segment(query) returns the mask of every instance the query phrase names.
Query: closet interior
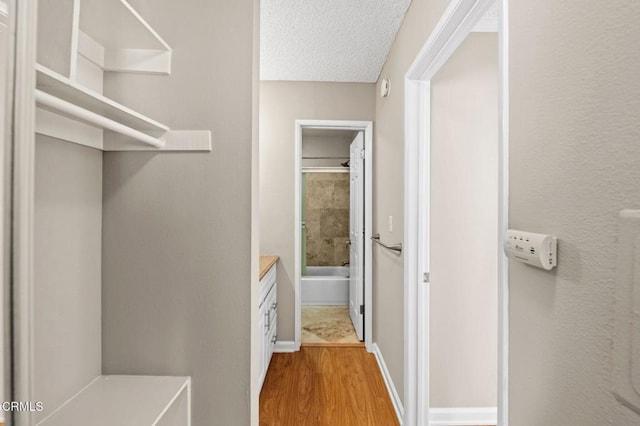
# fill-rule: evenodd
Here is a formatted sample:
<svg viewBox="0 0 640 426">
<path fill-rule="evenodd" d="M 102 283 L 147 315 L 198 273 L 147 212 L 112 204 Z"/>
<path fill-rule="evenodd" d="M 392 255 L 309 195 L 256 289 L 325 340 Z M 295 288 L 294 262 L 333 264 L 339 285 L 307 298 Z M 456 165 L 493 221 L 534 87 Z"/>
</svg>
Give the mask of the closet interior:
<svg viewBox="0 0 640 426">
<path fill-rule="evenodd" d="M 34 356 L 30 369 L 34 400 L 44 401 L 44 410 L 35 414 L 35 424 L 46 426 L 90 425 L 190 425 L 191 377 L 163 376 L 102 375 L 102 260 L 103 151 L 211 151 L 211 134 L 210 130 L 176 130 L 112 99 L 127 88 L 105 84 L 109 73 L 131 73 L 148 74 L 158 78 L 171 73 L 172 48 L 126 0 L 40 0 L 38 5 L 35 178 L 33 314 L 33 336 Z M 144 109 L 144 101 L 136 109 Z"/>
</svg>

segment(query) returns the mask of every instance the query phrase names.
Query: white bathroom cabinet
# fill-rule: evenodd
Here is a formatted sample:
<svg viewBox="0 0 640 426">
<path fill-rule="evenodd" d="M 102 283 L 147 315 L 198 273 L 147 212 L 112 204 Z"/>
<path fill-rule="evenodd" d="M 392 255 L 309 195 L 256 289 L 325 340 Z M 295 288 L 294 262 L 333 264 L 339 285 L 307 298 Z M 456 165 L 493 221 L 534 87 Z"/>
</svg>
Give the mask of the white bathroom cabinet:
<svg viewBox="0 0 640 426">
<path fill-rule="evenodd" d="M 260 360 L 258 380 L 259 388 L 263 388 L 262 387 L 273 353 L 277 336 L 277 284 L 276 265 L 274 264 L 259 283 L 259 301 L 258 305 L 259 311 L 259 321 L 258 328 L 261 334 L 260 344 L 260 352 L 261 356 Z"/>
<path fill-rule="evenodd" d="M 126 0 L 62 0 L 58 1 L 39 1 L 36 102 L 38 106 L 36 114 L 36 133 L 106 151 L 174 150 L 179 151 L 211 151 L 211 132 L 207 130 L 172 130 L 168 126 L 111 99 L 103 90 L 105 72 L 120 72 L 167 75 L 171 73 L 172 49 L 162 38 Z"/>
</svg>

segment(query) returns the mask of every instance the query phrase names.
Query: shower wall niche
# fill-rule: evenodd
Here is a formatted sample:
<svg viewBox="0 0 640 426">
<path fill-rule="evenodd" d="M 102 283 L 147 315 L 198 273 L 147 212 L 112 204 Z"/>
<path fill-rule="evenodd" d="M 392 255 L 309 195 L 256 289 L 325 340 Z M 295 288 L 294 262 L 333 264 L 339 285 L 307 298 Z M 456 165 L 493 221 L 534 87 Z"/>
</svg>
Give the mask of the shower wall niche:
<svg viewBox="0 0 640 426">
<path fill-rule="evenodd" d="M 306 185 L 305 197 L 306 223 L 306 266 L 339 266 L 349 261 L 349 248 L 347 244 L 349 240 L 349 173 L 313 172 L 307 172 L 304 176 L 304 181 Z"/>
</svg>

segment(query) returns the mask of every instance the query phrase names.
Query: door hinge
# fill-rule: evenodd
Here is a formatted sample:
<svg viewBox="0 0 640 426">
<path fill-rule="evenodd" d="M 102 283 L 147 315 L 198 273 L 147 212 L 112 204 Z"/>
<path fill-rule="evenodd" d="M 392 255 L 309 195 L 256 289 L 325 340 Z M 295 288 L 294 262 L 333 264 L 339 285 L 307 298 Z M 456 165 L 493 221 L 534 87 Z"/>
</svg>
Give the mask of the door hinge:
<svg viewBox="0 0 640 426">
<path fill-rule="evenodd" d="M 364 305 L 360 305 L 360 315 L 364 315 Z"/>
<path fill-rule="evenodd" d="M 425 283 L 429 283 L 430 281 L 430 273 L 428 272 L 424 272 L 423 275 L 423 282 Z"/>
<path fill-rule="evenodd" d="M 365 159 L 365 151 L 363 148 L 360 152 L 360 157 L 361 159 Z"/>
</svg>

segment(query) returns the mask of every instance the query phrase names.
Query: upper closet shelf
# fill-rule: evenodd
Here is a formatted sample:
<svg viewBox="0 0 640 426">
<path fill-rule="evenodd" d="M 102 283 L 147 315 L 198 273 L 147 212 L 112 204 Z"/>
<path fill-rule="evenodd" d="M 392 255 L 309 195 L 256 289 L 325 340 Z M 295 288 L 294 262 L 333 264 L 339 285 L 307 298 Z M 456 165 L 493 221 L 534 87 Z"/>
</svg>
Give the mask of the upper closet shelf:
<svg viewBox="0 0 640 426">
<path fill-rule="evenodd" d="M 106 49 L 153 49 L 171 51 L 170 47 L 160 36 L 126 0 L 107 1 L 101 0 L 82 0 L 80 6 L 80 29 L 88 34 Z"/>
<path fill-rule="evenodd" d="M 98 50 L 90 49 L 92 58 L 99 58 L 98 62 L 105 71 L 118 71 L 169 74 L 171 70 L 171 61 L 172 49 L 127 1 L 123 0 L 106 1 L 102 0 L 81 0 L 79 4 L 79 50 L 84 50 L 91 45 L 99 46 Z M 92 42 L 84 43 L 83 33 L 87 35 Z"/>
<path fill-rule="evenodd" d="M 73 0 L 69 2 L 39 2 L 38 53 L 36 103 L 36 133 L 106 151 L 138 151 L 151 150 L 174 151 L 211 151 L 211 132 L 207 130 L 172 130 L 167 126 L 125 106 L 103 95 L 105 71 L 169 75 L 171 70 L 172 49 L 126 0 Z"/>
</svg>

